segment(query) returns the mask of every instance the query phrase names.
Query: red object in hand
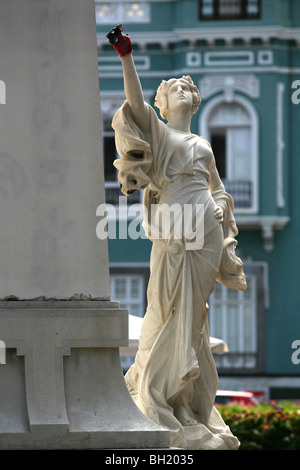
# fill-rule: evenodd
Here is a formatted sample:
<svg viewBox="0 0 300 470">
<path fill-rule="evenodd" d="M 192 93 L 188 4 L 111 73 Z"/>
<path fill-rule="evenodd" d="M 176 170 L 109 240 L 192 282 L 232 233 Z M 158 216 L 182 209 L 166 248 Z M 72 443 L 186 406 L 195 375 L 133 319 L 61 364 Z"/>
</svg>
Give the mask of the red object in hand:
<svg viewBox="0 0 300 470">
<path fill-rule="evenodd" d="M 109 40 L 112 45 L 121 57 L 123 57 L 131 53 L 132 53 L 132 47 L 130 38 L 127 34 L 123 34 L 123 29 L 121 24 L 111 30 L 106 36 Z"/>
</svg>

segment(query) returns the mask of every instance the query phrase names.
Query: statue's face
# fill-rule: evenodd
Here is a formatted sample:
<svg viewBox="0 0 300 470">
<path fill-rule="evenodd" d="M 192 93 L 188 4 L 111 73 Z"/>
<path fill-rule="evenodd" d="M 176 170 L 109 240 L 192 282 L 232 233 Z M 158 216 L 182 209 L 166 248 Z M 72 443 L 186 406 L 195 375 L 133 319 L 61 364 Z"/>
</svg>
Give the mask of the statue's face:
<svg viewBox="0 0 300 470">
<path fill-rule="evenodd" d="M 169 113 L 175 112 L 179 110 L 185 109 L 187 113 L 191 114 L 193 103 L 193 96 L 189 86 L 185 83 L 179 79 L 175 82 L 169 87 L 167 96 Z"/>
</svg>

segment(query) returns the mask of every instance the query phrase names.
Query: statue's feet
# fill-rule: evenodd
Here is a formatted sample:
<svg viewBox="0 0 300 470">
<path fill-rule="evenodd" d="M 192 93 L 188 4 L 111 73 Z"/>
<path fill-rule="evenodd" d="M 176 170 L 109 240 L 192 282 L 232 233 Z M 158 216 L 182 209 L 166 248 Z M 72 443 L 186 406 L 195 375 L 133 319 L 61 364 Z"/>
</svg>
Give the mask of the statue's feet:
<svg viewBox="0 0 300 470">
<path fill-rule="evenodd" d="M 189 407 L 183 404 L 179 404 L 174 411 L 174 413 L 179 422 L 184 426 L 193 426 L 198 424 L 196 419 L 193 416 L 193 414 Z"/>
</svg>

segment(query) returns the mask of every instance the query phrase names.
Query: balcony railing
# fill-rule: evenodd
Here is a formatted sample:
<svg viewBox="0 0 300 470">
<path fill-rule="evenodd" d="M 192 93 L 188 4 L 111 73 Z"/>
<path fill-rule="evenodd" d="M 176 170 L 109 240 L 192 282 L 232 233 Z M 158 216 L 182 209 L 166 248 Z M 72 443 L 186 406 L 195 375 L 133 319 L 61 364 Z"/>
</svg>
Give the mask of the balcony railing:
<svg viewBox="0 0 300 470">
<path fill-rule="evenodd" d="M 232 180 L 223 180 L 224 185 L 227 192 L 233 197 L 234 201 L 235 208 L 242 209 L 248 209 L 252 207 L 253 194 L 253 188 L 252 190 L 253 185 L 251 181 L 239 180 L 236 181 Z"/>
<path fill-rule="evenodd" d="M 247 353 L 248 352 L 232 353 L 230 352 L 223 355 L 215 355 L 215 362 L 219 372 L 224 372 L 229 370 L 233 371 L 240 370 L 246 371 L 256 370 L 260 369 L 260 365 L 257 352 L 253 352 Z"/>
<path fill-rule="evenodd" d="M 234 201 L 235 208 L 240 209 L 248 209 L 252 207 L 253 195 L 253 183 L 250 181 L 240 180 L 236 181 L 230 180 L 223 180 L 226 191 L 233 197 Z M 123 196 L 121 191 L 119 185 L 112 184 L 108 184 L 105 186 L 106 198 L 106 204 L 119 205 L 119 196 Z M 127 204 L 129 205 L 138 203 L 142 202 L 141 195 L 141 191 L 137 190 L 127 198 Z"/>
</svg>

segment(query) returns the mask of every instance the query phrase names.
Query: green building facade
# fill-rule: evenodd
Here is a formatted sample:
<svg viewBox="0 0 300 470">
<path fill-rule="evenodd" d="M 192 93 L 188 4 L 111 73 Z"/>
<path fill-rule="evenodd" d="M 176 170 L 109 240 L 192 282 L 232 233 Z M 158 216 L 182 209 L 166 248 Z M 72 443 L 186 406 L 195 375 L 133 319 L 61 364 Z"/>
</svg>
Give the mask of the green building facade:
<svg viewBox="0 0 300 470">
<path fill-rule="evenodd" d="M 202 103 L 192 122 L 192 132 L 203 136 L 211 142 L 221 178 L 235 202 L 235 215 L 239 231 L 237 252 L 243 260 L 249 288 L 243 293 L 226 289 L 218 283 L 209 303 L 210 335 L 226 340 L 230 353 L 215 357 L 220 377 L 220 388 L 251 390 L 263 390 L 269 398 L 300 398 L 300 182 L 300 2 L 296 0 L 183 0 L 126 2 L 111 1 L 95 3 L 97 31 L 104 159 L 107 204 L 117 213 L 117 224 L 109 214 L 109 250 L 111 273 L 111 296 L 129 309 L 131 314 L 141 316 L 145 313 L 151 242 L 143 237 L 138 214 L 143 194 L 135 193 L 126 199 L 127 208 L 132 208 L 130 218 L 123 217 L 127 209 L 119 205 L 121 194 L 112 162 L 116 157 L 111 119 L 124 99 L 122 69 L 119 57 L 107 41 L 105 34 L 117 24 L 122 23 L 124 30 L 131 37 L 136 65 L 147 101 L 153 106 L 156 90 L 163 79 L 190 75 L 200 91 Z M 140 229 L 140 235 L 133 240 L 127 235 L 130 222 Z"/>
</svg>

